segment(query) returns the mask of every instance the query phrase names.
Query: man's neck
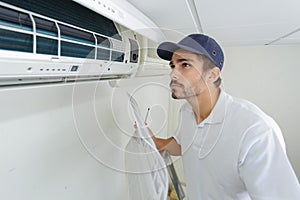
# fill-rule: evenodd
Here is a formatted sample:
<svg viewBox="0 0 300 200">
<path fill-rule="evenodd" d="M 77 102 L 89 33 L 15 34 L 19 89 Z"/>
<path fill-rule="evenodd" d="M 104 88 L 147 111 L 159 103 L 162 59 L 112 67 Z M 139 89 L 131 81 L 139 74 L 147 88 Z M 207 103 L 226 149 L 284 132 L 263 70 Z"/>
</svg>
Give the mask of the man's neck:
<svg viewBox="0 0 300 200">
<path fill-rule="evenodd" d="M 219 97 L 220 93 L 220 89 L 218 88 L 207 88 L 207 89 L 198 95 L 194 97 L 192 97 L 188 99 L 187 100 L 192 107 L 195 117 L 197 124 L 199 124 L 209 116 L 213 109 Z"/>
</svg>

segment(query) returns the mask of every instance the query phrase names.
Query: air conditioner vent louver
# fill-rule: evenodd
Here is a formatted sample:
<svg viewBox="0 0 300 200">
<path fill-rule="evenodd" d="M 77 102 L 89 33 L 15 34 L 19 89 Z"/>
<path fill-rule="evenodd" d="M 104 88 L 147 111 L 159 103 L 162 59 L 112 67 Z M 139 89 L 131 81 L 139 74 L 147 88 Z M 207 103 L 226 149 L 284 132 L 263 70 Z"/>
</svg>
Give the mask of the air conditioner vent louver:
<svg viewBox="0 0 300 200">
<path fill-rule="evenodd" d="M 24 13 L 19 11 L 16 11 L 12 9 L 3 7 L 4 6 L 0 6 L 0 20 L 1 18 L 0 24 L 3 25 L 7 26 L 21 29 L 26 30 L 32 30 L 33 25 L 31 20 L 29 14 Z"/>
<path fill-rule="evenodd" d="M 55 77 L 59 76 L 64 77 L 110 77 L 119 77 L 123 75 L 129 75 L 137 71 L 138 63 L 136 65 L 125 62 L 125 58 L 129 56 L 130 49 L 126 50 L 129 45 L 125 44 L 130 41 L 120 36 L 115 26 L 113 21 L 98 14 L 70 0 L 63 1 L 55 0 L 25 0 L 21 1 L 11 0 L 6 3 L 0 2 L 0 79 L 13 80 L 13 77 L 30 77 L 51 77 L 55 72 Z M 66 6 L 63 10 L 68 14 L 68 21 L 59 4 Z M 85 27 L 91 27 L 92 22 L 95 26 L 89 30 Z M 73 66 L 78 66 L 75 70 L 71 70 Z M 31 2 L 30 11 L 27 3 Z M 78 18 L 78 13 L 85 16 Z M 57 12 L 54 12 L 53 8 L 57 8 Z M 68 69 L 63 71 L 57 69 Z"/>
<path fill-rule="evenodd" d="M 85 7 L 78 4 L 71 0 L 3 0 L 0 2 L 4 2 L 11 5 L 42 16 L 56 20 L 61 21 L 67 24 L 72 24 L 77 26 L 83 29 L 89 30 L 93 32 L 96 32 L 109 37 L 120 38 L 116 36 L 119 34 L 112 20 L 109 19 Z"/>
<path fill-rule="evenodd" d="M 39 17 L 30 12 L 26 13 L 1 6 L 0 24 L 3 26 L 0 28 L 1 34 L 1 41 L 0 48 L 2 49 L 19 51 L 37 53 L 80 58 L 97 59 L 96 52 L 100 55 L 103 47 L 110 49 L 109 37 L 101 36 L 97 33 L 77 27 L 73 25 L 47 18 Z M 116 50 L 124 52 L 122 42 L 114 39 L 114 43 L 116 47 L 112 47 Z M 123 62 L 121 58 L 120 53 L 112 52 L 113 61 Z M 104 60 L 110 60 L 109 57 L 104 57 Z M 107 51 L 104 50 L 106 55 Z M 35 34 L 37 38 L 34 38 Z M 97 58 L 102 58 L 101 56 Z"/>
</svg>

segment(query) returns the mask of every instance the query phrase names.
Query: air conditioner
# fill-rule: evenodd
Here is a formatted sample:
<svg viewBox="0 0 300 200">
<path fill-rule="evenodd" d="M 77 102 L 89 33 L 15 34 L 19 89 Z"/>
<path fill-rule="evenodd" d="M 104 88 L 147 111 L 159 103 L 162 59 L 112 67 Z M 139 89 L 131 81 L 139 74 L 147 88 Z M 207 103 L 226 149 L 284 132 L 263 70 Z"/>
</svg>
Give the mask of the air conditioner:
<svg viewBox="0 0 300 200">
<path fill-rule="evenodd" d="M 62 81 L 130 77 L 135 76 L 141 63 L 140 55 L 141 51 L 140 43 L 145 40 L 160 41 L 163 36 L 155 24 L 125 0 L 117 3 L 107 0 L 21 0 L 4 0 L 0 2 L 0 85 Z"/>
<path fill-rule="evenodd" d="M 139 40 L 142 48 L 140 48 L 140 63 L 136 76 L 147 76 L 164 75 L 168 74 L 170 71 L 169 62 L 165 61 L 158 57 L 157 52 L 158 42 L 155 41 L 144 37 L 140 39 Z"/>
</svg>

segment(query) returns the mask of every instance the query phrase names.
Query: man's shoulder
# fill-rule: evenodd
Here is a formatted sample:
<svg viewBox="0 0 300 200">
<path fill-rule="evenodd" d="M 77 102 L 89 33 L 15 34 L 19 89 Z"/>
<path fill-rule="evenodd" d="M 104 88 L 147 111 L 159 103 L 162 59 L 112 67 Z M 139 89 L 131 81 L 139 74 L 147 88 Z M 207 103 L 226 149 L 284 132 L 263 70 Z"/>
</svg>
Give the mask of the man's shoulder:
<svg viewBox="0 0 300 200">
<path fill-rule="evenodd" d="M 242 98 L 236 97 L 229 95 L 232 100 L 231 101 L 230 111 L 230 115 L 235 118 L 238 122 L 250 125 L 252 124 L 252 125 L 256 124 L 258 126 L 263 126 L 268 129 L 268 127 L 272 129 L 276 127 L 277 130 L 278 126 L 274 119 L 264 112 L 260 107 L 248 100 Z"/>
<path fill-rule="evenodd" d="M 259 117 L 263 117 L 267 116 L 267 115 L 260 107 L 248 100 L 241 98 L 229 95 L 230 94 L 226 94 L 230 97 L 231 101 L 231 109 L 240 114 L 246 114 L 249 116 L 255 117 L 253 116 Z"/>
</svg>

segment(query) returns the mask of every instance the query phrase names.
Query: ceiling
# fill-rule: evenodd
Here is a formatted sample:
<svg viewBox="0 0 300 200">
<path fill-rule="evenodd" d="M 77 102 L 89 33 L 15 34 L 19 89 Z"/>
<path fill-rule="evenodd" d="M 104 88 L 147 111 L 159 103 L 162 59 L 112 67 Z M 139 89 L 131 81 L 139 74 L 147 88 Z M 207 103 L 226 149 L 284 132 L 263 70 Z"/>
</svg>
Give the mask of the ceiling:
<svg viewBox="0 0 300 200">
<path fill-rule="evenodd" d="M 158 0 L 150 0 L 146 1 L 134 0 L 128 0 L 128 1 L 156 23 L 163 30 L 166 35 L 167 39 L 176 41 L 185 35 L 190 33 L 201 32 L 212 36 L 218 40 L 223 46 L 258 45 L 275 45 L 300 44 L 300 0 L 225 0 Z"/>
</svg>

